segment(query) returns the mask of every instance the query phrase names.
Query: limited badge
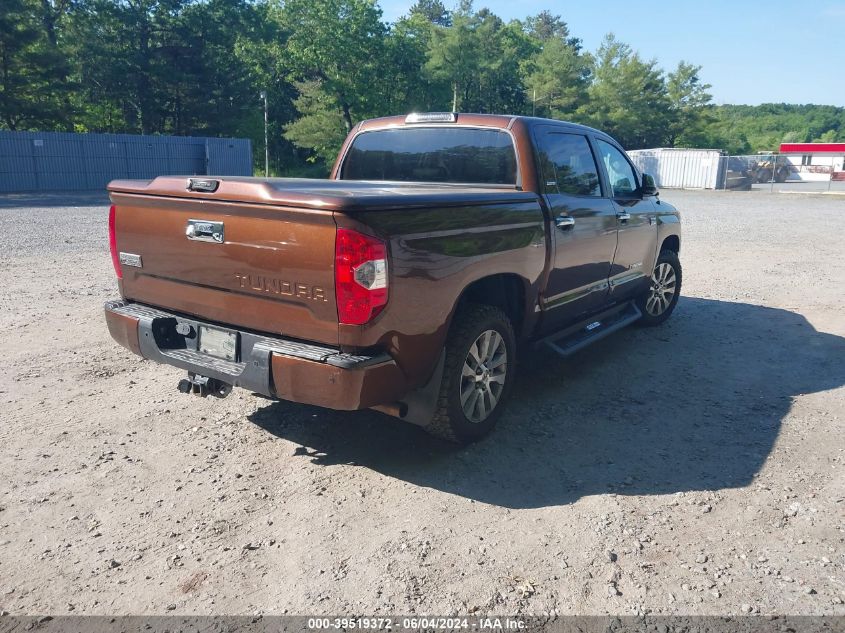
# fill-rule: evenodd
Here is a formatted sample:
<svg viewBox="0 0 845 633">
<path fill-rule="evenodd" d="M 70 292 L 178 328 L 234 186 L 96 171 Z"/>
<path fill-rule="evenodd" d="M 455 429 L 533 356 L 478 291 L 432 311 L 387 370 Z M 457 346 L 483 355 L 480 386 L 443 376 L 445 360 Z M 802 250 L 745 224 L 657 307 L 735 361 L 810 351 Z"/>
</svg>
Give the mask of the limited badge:
<svg viewBox="0 0 845 633">
<path fill-rule="evenodd" d="M 121 265 L 123 265 L 135 267 L 142 268 L 142 259 L 140 255 L 136 254 L 129 253 L 123 252 L 119 252 L 119 261 Z"/>
</svg>

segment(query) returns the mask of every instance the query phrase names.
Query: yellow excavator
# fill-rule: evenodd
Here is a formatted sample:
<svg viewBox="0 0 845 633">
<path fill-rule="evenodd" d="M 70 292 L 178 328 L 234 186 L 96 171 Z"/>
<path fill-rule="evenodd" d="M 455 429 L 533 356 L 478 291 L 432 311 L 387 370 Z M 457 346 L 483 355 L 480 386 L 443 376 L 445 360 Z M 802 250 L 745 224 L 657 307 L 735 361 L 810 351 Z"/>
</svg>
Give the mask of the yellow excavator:
<svg viewBox="0 0 845 633">
<path fill-rule="evenodd" d="M 791 166 L 786 157 L 781 157 L 776 154 L 762 154 L 750 164 L 750 172 L 756 183 L 769 183 L 773 180 L 778 183 L 782 183 L 786 181 L 791 171 Z"/>
</svg>

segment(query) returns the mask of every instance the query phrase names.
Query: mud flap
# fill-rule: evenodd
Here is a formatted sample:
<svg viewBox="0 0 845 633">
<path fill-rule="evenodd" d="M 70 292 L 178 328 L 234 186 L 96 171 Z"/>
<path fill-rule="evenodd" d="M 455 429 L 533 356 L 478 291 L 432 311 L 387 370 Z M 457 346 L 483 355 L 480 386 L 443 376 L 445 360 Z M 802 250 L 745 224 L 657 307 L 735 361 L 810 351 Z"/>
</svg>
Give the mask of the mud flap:
<svg viewBox="0 0 845 633">
<path fill-rule="evenodd" d="M 407 410 L 401 419 L 415 425 L 424 427 L 429 425 L 433 418 L 437 409 L 446 356 L 445 347 L 441 353 L 434 371 L 428 382 L 423 386 L 407 395 L 401 403 Z"/>
</svg>

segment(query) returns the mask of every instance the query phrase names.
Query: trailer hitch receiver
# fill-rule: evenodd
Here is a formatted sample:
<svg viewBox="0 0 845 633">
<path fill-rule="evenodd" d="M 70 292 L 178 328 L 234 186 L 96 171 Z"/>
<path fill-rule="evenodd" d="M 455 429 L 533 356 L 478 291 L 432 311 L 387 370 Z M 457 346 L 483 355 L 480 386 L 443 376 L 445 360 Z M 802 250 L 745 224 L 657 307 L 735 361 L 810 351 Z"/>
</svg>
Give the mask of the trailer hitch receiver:
<svg viewBox="0 0 845 633">
<path fill-rule="evenodd" d="M 229 395 L 232 389 L 232 385 L 212 378 L 189 372 L 188 377 L 179 381 L 177 388 L 181 393 L 198 395 L 202 397 L 212 396 L 220 398 L 224 398 Z"/>
</svg>

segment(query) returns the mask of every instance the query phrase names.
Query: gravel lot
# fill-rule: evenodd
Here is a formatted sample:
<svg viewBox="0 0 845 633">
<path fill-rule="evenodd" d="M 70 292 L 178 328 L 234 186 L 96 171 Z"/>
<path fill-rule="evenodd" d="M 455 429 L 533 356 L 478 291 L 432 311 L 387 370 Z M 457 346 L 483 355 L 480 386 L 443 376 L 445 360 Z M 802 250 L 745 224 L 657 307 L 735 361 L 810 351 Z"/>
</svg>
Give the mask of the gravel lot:
<svg viewBox="0 0 845 633">
<path fill-rule="evenodd" d="M 102 316 L 102 302 L 117 295 L 107 247 L 107 205 L 101 197 L 82 198 L 72 207 L 64 196 L 0 198 L 0 324 L 5 350 L 0 376 L 0 482 L 0 609 L 14 614 L 290 613 L 380 614 L 522 613 L 845 614 L 845 433 L 845 250 L 845 197 L 665 191 L 663 197 L 685 211 L 685 293 L 673 318 L 660 329 L 627 329 L 566 361 L 544 352 L 523 364 L 512 402 L 493 436 L 467 449 L 455 449 L 377 412 L 340 413 L 235 393 L 224 401 L 183 396 L 175 390 L 181 371 L 137 359 L 110 340 Z"/>
</svg>

